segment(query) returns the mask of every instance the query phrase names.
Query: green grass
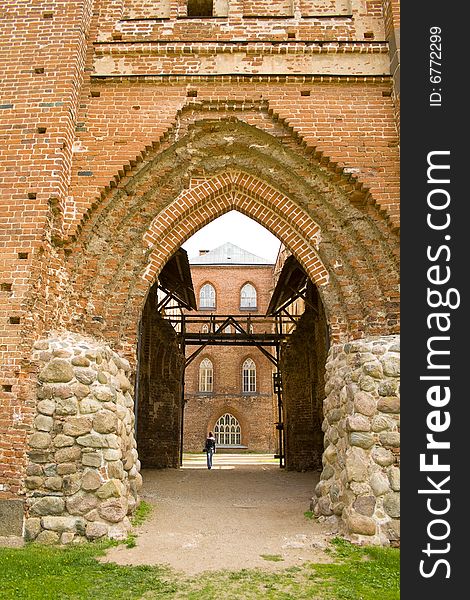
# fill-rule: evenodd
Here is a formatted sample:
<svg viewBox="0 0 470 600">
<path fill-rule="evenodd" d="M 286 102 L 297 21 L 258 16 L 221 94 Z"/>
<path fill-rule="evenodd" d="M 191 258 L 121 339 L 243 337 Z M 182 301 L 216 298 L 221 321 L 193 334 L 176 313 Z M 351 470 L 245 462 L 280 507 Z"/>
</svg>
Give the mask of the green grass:
<svg viewBox="0 0 470 600">
<path fill-rule="evenodd" d="M 143 500 L 139 502 L 139 503 L 132 518 L 131 522 L 134 527 L 140 526 L 150 515 L 153 509 L 152 505 Z"/>
<path fill-rule="evenodd" d="M 329 557 L 334 561 L 330 564 L 306 564 L 273 572 L 243 569 L 235 572 L 227 571 L 211 572 L 190 578 L 164 567 L 129 567 L 96 561 L 112 543 L 83 544 L 72 548 L 53 548 L 30 544 L 21 549 L 0 549 L 0 599 L 5 600 L 162 600 L 378 600 L 399 600 L 399 549 L 368 547 L 356 547 L 341 539 L 334 539 Z"/>
<path fill-rule="evenodd" d="M 304 512 L 304 515 L 306 519 L 312 520 L 314 519 L 314 515 L 313 511 L 309 510 L 308 510 Z"/>
<path fill-rule="evenodd" d="M 259 556 L 265 560 L 268 561 L 276 562 L 279 562 L 284 560 L 281 555 L 264 554 Z"/>
</svg>

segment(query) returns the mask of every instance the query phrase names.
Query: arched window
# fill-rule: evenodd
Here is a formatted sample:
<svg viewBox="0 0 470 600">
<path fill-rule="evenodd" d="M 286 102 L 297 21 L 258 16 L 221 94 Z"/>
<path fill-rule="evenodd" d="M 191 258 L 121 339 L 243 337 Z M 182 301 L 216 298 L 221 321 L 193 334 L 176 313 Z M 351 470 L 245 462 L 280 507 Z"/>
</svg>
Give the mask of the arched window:
<svg viewBox="0 0 470 600">
<path fill-rule="evenodd" d="M 214 287 L 211 284 L 207 283 L 200 288 L 200 308 L 215 308 L 216 302 L 216 295 Z"/>
<path fill-rule="evenodd" d="M 227 413 L 219 418 L 215 426 L 215 437 L 217 445 L 241 445 L 241 428 L 239 422 L 233 415 Z"/>
<path fill-rule="evenodd" d="M 199 392 L 213 392 L 213 366 L 211 361 L 207 357 L 201 361 L 199 369 Z"/>
<path fill-rule="evenodd" d="M 256 366 L 253 360 L 250 358 L 243 363 L 242 372 L 242 387 L 244 393 L 255 392 L 256 390 Z"/>
<path fill-rule="evenodd" d="M 207 324 L 203 324 L 201 329 L 201 333 L 205 334 L 209 333 L 209 326 Z"/>
<path fill-rule="evenodd" d="M 255 287 L 251 283 L 247 283 L 241 288 L 240 303 L 240 308 L 257 308 L 257 295 Z"/>
</svg>

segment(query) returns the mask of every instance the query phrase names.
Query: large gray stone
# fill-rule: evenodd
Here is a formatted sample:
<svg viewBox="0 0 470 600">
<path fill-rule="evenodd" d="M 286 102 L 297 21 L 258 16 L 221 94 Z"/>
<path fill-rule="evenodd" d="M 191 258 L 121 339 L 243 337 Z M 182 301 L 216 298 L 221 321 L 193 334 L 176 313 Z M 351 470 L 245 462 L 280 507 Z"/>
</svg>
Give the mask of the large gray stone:
<svg viewBox="0 0 470 600">
<path fill-rule="evenodd" d="M 37 405 L 38 412 L 48 416 L 53 415 L 53 414 L 55 410 L 55 401 L 50 399 L 43 399 L 45 400 L 40 400 Z"/>
<path fill-rule="evenodd" d="M 79 382 L 78 382 L 72 385 L 73 396 L 74 394 L 78 399 L 82 399 L 89 395 L 90 393 L 90 388 L 87 386 Z"/>
<path fill-rule="evenodd" d="M 99 522 L 89 522 L 86 526 L 86 537 L 91 540 L 100 538 L 108 534 L 108 527 L 105 523 Z"/>
<path fill-rule="evenodd" d="M 30 541 L 34 540 L 41 531 L 41 519 L 38 517 L 34 517 L 25 520 L 25 526 L 24 537 L 26 541 Z"/>
<path fill-rule="evenodd" d="M 90 368 L 84 368 L 78 367 L 74 369 L 75 373 L 75 376 L 78 381 L 79 382 L 85 385 L 89 385 L 93 383 L 97 378 L 97 374 L 95 370 Z"/>
<path fill-rule="evenodd" d="M 90 432 L 92 428 L 92 418 L 85 416 L 81 416 L 68 419 L 64 424 L 63 430 L 64 434 L 71 436 L 81 436 Z"/>
<path fill-rule="evenodd" d="M 392 448 L 396 448 L 400 447 L 400 436 L 399 432 L 384 432 L 379 434 L 379 438 L 380 442 L 383 446 Z"/>
<path fill-rule="evenodd" d="M 38 414 L 35 418 L 34 423 L 35 428 L 39 431 L 48 432 L 52 430 L 54 422 L 51 416 L 47 416 L 42 414 Z"/>
<path fill-rule="evenodd" d="M 62 484 L 63 482 L 62 477 L 56 476 L 46 477 L 44 484 L 45 488 L 52 491 L 60 491 L 62 488 Z"/>
<path fill-rule="evenodd" d="M 321 479 L 324 480 L 330 479 L 334 474 L 335 472 L 333 468 L 330 464 L 325 464 L 321 474 Z"/>
<path fill-rule="evenodd" d="M 78 411 L 78 402 L 75 398 L 71 397 L 72 398 L 56 398 L 56 413 L 62 416 L 75 415 Z"/>
<path fill-rule="evenodd" d="M 113 497 L 118 498 L 122 496 L 124 492 L 123 484 L 119 480 L 111 479 L 103 484 L 96 492 L 97 496 L 102 499 L 107 499 Z"/>
<path fill-rule="evenodd" d="M 363 370 L 365 374 L 373 378 L 377 379 L 381 379 L 383 376 L 383 371 L 382 366 L 379 361 L 375 361 L 371 362 L 363 364 Z"/>
<path fill-rule="evenodd" d="M 367 478 L 368 470 L 368 458 L 366 453 L 362 448 L 356 447 L 350 447 L 346 454 L 346 462 L 345 464 L 347 480 L 350 481 L 356 481 L 358 482 L 363 481 Z"/>
<path fill-rule="evenodd" d="M 106 439 L 103 435 L 98 433 L 92 432 L 92 433 L 78 437 L 76 440 L 79 445 L 84 446 L 91 448 L 96 448 L 109 447 Z"/>
<path fill-rule="evenodd" d="M 32 434 L 29 439 L 29 445 L 33 448 L 44 449 L 49 447 L 51 443 L 51 435 L 48 433 L 42 432 L 38 432 Z"/>
<path fill-rule="evenodd" d="M 61 448 L 55 452 L 55 459 L 57 463 L 70 463 L 74 461 L 79 460 L 81 455 L 81 449 L 76 446 L 67 447 Z"/>
<path fill-rule="evenodd" d="M 90 360 L 84 356 L 83 355 L 79 355 L 72 358 L 71 362 L 73 366 L 84 367 L 89 367 L 90 365 Z"/>
<path fill-rule="evenodd" d="M 347 431 L 354 432 L 368 432 L 371 430 L 371 426 L 370 419 L 363 415 L 359 414 L 355 414 L 347 417 L 346 423 L 346 427 Z"/>
<path fill-rule="evenodd" d="M 115 400 L 116 396 L 116 391 L 108 385 L 95 385 L 92 390 L 94 397 L 98 400 L 102 402 L 107 402 Z"/>
<path fill-rule="evenodd" d="M 67 509 L 70 514 L 75 515 L 83 515 L 88 512 L 94 509 L 98 505 L 98 500 L 94 494 L 82 492 L 78 492 L 78 493 L 72 496 L 67 498 L 66 503 Z"/>
<path fill-rule="evenodd" d="M 101 503 L 98 508 L 98 512 L 101 518 L 102 518 L 113 523 L 116 523 L 122 520 L 127 515 L 128 504 L 126 498 L 112 498 L 114 499 L 107 500 Z"/>
<path fill-rule="evenodd" d="M 355 411 L 362 414 L 366 416 L 372 416 L 376 413 L 377 409 L 377 400 L 372 395 L 364 391 L 360 391 L 355 394 L 354 399 L 354 407 Z"/>
<path fill-rule="evenodd" d="M 400 491 L 400 469 L 397 467 L 391 466 L 388 472 L 388 474 L 390 485 L 392 490 L 397 492 Z"/>
<path fill-rule="evenodd" d="M 64 494 L 68 496 L 72 495 L 79 491 L 81 487 L 82 474 L 80 471 L 75 473 L 63 476 L 63 486 Z"/>
<path fill-rule="evenodd" d="M 375 521 L 371 518 L 360 514 L 353 510 L 349 508 L 344 511 L 344 515 L 346 523 L 349 533 L 363 535 L 371 536 L 375 535 L 376 531 L 376 525 Z"/>
<path fill-rule="evenodd" d="M 76 463 L 62 463 L 57 465 L 57 474 L 60 475 L 66 475 L 74 473 L 77 471 L 77 467 Z"/>
<path fill-rule="evenodd" d="M 382 472 L 376 472 L 372 474 L 370 480 L 370 484 L 373 491 L 376 496 L 381 496 L 390 491 L 389 481 Z"/>
<path fill-rule="evenodd" d="M 47 496 L 34 501 L 30 509 L 30 513 L 33 515 L 38 515 L 42 516 L 51 515 L 60 515 L 64 511 L 65 505 L 64 501 L 62 498 L 55 496 Z"/>
<path fill-rule="evenodd" d="M 357 446 L 364 449 L 368 449 L 372 447 L 375 443 L 375 439 L 373 435 L 369 433 L 361 432 L 353 432 L 349 434 L 349 441 L 352 446 Z"/>
<path fill-rule="evenodd" d="M 42 369 L 38 376 L 39 380 L 45 382 L 59 383 L 60 382 L 66 383 L 72 380 L 74 376 L 74 372 L 72 367 L 68 361 L 60 358 L 55 358 Z"/>
<path fill-rule="evenodd" d="M 379 465 L 383 467 L 390 466 L 395 462 L 395 458 L 392 452 L 388 449 L 377 446 L 372 451 L 372 457 L 375 462 Z"/>
<path fill-rule="evenodd" d="M 377 380 L 367 375 L 363 374 L 360 377 L 358 382 L 361 390 L 367 392 L 374 392 L 376 389 L 378 385 Z"/>
<path fill-rule="evenodd" d="M 38 489 L 42 487 L 44 483 L 44 478 L 39 476 L 29 476 L 25 478 L 25 485 L 27 489 Z"/>
<path fill-rule="evenodd" d="M 88 491 L 95 491 L 101 486 L 102 482 L 101 477 L 98 471 L 94 470 L 87 470 L 83 476 L 82 483 L 82 489 Z"/>
<path fill-rule="evenodd" d="M 378 400 L 377 407 L 379 411 L 386 413 L 390 413 L 395 414 L 400 412 L 400 399 L 394 395 L 389 397 L 382 397 Z"/>
<path fill-rule="evenodd" d="M 102 409 L 102 403 L 94 398 L 90 397 L 87 397 L 80 401 L 80 412 L 83 414 L 91 413 L 95 413 Z"/>
<path fill-rule="evenodd" d="M 376 504 L 376 500 L 374 496 L 359 496 L 353 504 L 353 508 L 355 509 L 357 513 L 370 517 L 372 517 L 374 513 Z"/>
<path fill-rule="evenodd" d="M 43 545 L 53 545 L 58 543 L 60 539 L 59 533 L 53 531 L 47 530 L 42 530 L 36 538 L 36 542 Z"/>
<path fill-rule="evenodd" d="M 84 452 L 82 458 L 82 463 L 84 466 L 93 467 L 97 468 L 101 466 L 102 462 L 102 454 L 99 452 Z"/>
<path fill-rule="evenodd" d="M 61 434 L 57 434 L 59 435 L 56 435 L 53 441 L 53 445 L 58 448 L 66 447 L 71 446 L 75 443 L 75 439 L 72 437 L 67 435 Z"/>
<path fill-rule="evenodd" d="M 394 422 L 392 417 L 388 417 L 384 415 L 376 415 L 372 420 L 372 429 L 374 432 L 378 432 L 391 429 L 396 423 Z"/>
<path fill-rule="evenodd" d="M 111 433 L 116 431 L 117 420 L 115 415 L 109 411 L 101 411 L 94 415 L 93 422 L 93 427 L 95 431 L 99 433 L 106 434 Z"/>
<path fill-rule="evenodd" d="M 391 355 L 387 354 L 381 360 L 383 368 L 383 371 L 386 376 L 397 377 L 400 375 L 400 360 L 398 356 Z"/>
<path fill-rule="evenodd" d="M 46 529 L 58 532 L 71 531 L 77 531 L 77 527 L 80 530 L 84 530 L 85 526 L 85 521 L 81 518 L 73 517 L 69 516 L 65 517 L 50 516 L 46 516 L 41 518 L 41 524 L 44 529 Z"/>
<path fill-rule="evenodd" d="M 383 504 L 385 512 L 392 518 L 400 518 L 400 494 L 394 492 L 385 495 L 384 498 Z"/>
<path fill-rule="evenodd" d="M 108 463 L 108 473 L 109 477 L 122 480 L 125 476 L 125 472 L 121 461 L 115 461 Z"/>
</svg>

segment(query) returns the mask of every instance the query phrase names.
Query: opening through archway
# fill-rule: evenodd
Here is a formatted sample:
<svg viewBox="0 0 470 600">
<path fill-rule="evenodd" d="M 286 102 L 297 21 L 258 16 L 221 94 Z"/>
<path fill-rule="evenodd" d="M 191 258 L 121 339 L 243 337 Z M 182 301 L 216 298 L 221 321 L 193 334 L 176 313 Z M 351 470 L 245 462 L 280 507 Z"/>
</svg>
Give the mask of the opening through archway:
<svg viewBox="0 0 470 600">
<path fill-rule="evenodd" d="M 199 249 L 198 255 L 190 257 L 187 265 L 179 270 L 190 271 L 190 279 L 180 281 L 179 286 L 190 285 L 195 301 L 192 307 L 178 301 L 178 292 L 168 289 L 166 266 L 162 272 L 164 285 L 154 284 L 147 298 L 140 326 L 136 395 L 137 439 L 140 460 L 144 468 L 176 467 L 180 464 L 183 452 L 200 452 L 207 433 L 215 430 L 220 438 L 220 420 L 229 415 L 238 422 L 236 441 L 224 435 L 218 445 L 223 452 L 253 452 L 270 453 L 280 459 L 280 464 L 294 470 L 322 469 L 321 457 L 324 449 L 322 431 L 325 364 L 329 342 L 325 311 L 318 291 L 294 256 L 283 246 L 268 260 L 227 241 L 211 250 Z M 166 302 L 164 291 L 170 294 Z"/>
</svg>

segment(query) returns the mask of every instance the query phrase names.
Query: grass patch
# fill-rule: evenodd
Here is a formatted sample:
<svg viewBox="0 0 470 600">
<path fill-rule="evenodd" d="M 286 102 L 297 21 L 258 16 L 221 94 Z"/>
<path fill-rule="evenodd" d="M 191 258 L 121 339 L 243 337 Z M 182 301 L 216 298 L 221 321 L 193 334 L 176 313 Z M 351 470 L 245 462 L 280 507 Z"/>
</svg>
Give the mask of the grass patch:
<svg viewBox="0 0 470 600">
<path fill-rule="evenodd" d="M 109 543 L 90 543 L 68 548 L 47 547 L 31 544 L 21 549 L 0 549 L 0 599 L 10 600 L 107 600 L 124 599 L 129 600 L 139 598 L 146 592 L 151 591 L 155 594 L 154 598 L 171 598 L 176 589 L 174 585 L 167 580 L 167 570 L 153 567 L 129 567 L 96 561 L 97 557 L 104 555 L 106 549 L 115 544 Z"/>
<path fill-rule="evenodd" d="M 153 509 L 152 505 L 143 500 L 139 502 L 139 503 L 131 520 L 132 525 L 135 527 L 140 526 L 151 514 Z"/>
<path fill-rule="evenodd" d="M 314 515 L 313 511 L 309 510 L 308 510 L 304 512 L 304 517 L 307 519 L 312 520 L 314 519 Z"/>
<path fill-rule="evenodd" d="M 264 560 L 269 561 L 275 562 L 279 562 L 284 560 L 282 556 L 280 555 L 262 554 L 264 555 L 260 555 Z"/>
<path fill-rule="evenodd" d="M 200 600 L 375 600 L 399 600 L 399 550 L 394 548 L 358 547 L 338 538 L 332 541 L 330 556 L 334 561 L 330 564 L 305 564 L 284 569 L 275 573 L 258 570 L 250 570 L 209 572 L 195 577 L 188 578 L 167 568 L 143 566 L 137 567 L 120 566 L 110 563 L 102 563 L 97 560 L 114 542 L 89 543 L 69 548 L 53 548 L 30 544 L 20 549 L 0 549 L 0 599 L 5 600 Z M 261 555 L 266 560 L 279 561 L 279 555 Z"/>
</svg>

